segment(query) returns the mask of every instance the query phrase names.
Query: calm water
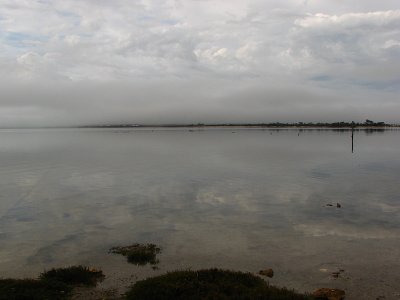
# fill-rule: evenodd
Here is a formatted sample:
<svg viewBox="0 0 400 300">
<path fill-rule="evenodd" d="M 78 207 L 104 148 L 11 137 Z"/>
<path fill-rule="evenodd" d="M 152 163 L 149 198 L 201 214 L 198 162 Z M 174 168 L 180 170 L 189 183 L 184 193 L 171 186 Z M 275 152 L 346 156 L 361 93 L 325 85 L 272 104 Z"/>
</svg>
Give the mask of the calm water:
<svg viewBox="0 0 400 300">
<path fill-rule="evenodd" d="M 103 268 L 108 278 L 103 285 L 126 285 L 134 279 L 175 269 L 218 267 L 254 272 L 264 268 L 274 268 L 275 274 L 272 283 L 307 292 L 320 287 L 336 287 L 346 289 L 350 299 L 375 299 L 379 296 L 400 300 L 400 130 L 368 133 L 362 130 L 355 133 L 355 152 L 351 153 L 351 133 L 346 131 L 314 130 L 310 131 L 241 129 L 174 130 L 158 129 L 154 130 L 76 129 L 72 130 L 0 130 L 0 273 L 2 277 L 36 276 L 42 269 L 81 263 Z M 119 256 L 107 254 L 109 248 L 116 245 L 125 245 L 133 242 L 152 242 L 163 246 L 159 271 L 129 265 Z M 340 269 L 346 270 L 336 279 L 332 278 L 331 273 Z M 335 208 L 337 201 L 342 208 Z"/>
</svg>

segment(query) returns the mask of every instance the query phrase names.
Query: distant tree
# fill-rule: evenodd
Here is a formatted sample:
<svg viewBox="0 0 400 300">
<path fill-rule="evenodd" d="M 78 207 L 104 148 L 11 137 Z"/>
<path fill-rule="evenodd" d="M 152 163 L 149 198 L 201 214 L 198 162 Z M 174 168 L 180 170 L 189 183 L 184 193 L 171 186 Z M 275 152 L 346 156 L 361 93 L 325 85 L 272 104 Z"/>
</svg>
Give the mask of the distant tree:
<svg viewBox="0 0 400 300">
<path fill-rule="evenodd" d="M 374 123 L 374 122 L 368 119 L 366 119 L 365 124 L 368 125 L 373 125 Z"/>
</svg>

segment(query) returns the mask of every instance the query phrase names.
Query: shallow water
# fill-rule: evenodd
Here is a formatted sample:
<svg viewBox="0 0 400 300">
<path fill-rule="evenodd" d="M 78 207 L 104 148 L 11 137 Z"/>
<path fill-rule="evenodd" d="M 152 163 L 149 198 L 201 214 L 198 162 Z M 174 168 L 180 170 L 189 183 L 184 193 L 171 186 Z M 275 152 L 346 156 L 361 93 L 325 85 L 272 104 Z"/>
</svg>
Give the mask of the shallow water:
<svg viewBox="0 0 400 300">
<path fill-rule="evenodd" d="M 400 299 L 400 160 L 400 130 L 356 131 L 354 137 L 354 153 L 351 152 L 351 132 L 327 130 L 268 130 L 235 128 L 197 130 L 156 128 L 152 129 L 80 129 L 0 130 L 0 273 L 2 277 L 18 277 L 35 276 L 46 268 L 77 264 L 87 264 L 102 268 L 109 277 L 104 286 L 127 285 L 133 280 L 175 269 L 218 267 L 254 272 L 264 268 L 273 268 L 276 274 L 271 283 L 305 291 L 327 286 L 345 289 L 349 299 L 376 299 L 379 295 L 391 299 Z M 126 264 L 124 258 L 106 253 L 110 247 L 134 242 L 153 242 L 163 247 L 158 271 Z M 333 278 L 330 273 L 343 269 L 338 278 Z"/>
</svg>

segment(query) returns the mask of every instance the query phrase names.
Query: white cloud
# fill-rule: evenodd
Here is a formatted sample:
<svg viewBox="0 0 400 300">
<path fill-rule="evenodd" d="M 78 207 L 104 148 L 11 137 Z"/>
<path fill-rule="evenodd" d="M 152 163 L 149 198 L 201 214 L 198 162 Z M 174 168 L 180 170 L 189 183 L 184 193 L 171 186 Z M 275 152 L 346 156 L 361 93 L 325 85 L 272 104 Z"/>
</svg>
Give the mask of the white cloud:
<svg viewBox="0 0 400 300">
<path fill-rule="evenodd" d="M 40 57 L 37 53 L 33 52 L 30 52 L 26 53 L 17 58 L 17 62 L 22 65 L 25 66 L 31 67 L 38 63 L 40 59 Z"/>
<path fill-rule="evenodd" d="M 399 25 L 400 21 L 400 10 L 392 10 L 388 11 L 382 11 L 363 13 L 348 13 L 341 15 L 329 15 L 321 13 L 310 15 L 301 19 L 296 19 L 295 24 L 300 26 L 309 28 L 314 27 L 322 28 L 326 30 L 330 30 L 335 28 L 337 26 L 350 29 L 362 26 L 379 26 L 377 27 L 386 26 L 395 26 Z"/>
<path fill-rule="evenodd" d="M 386 49 L 394 47 L 400 47 L 400 41 L 391 39 L 386 41 L 385 42 L 383 46 L 384 49 Z"/>
</svg>

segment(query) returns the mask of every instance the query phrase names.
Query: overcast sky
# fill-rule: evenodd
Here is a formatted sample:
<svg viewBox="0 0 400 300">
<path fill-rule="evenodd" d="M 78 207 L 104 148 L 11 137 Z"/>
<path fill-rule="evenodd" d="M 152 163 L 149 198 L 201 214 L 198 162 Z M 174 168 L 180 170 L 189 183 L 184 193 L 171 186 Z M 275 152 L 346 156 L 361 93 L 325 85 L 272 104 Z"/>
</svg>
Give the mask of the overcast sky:
<svg viewBox="0 0 400 300">
<path fill-rule="evenodd" d="M 378 121 L 400 122 L 400 1 L 394 0 L 140 0 L 0 0 L 0 126 L 36 126 L 81 124 L 136 123 L 258 122 L 289 121 L 363 121 L 367 118 Z"/>
</svg>

